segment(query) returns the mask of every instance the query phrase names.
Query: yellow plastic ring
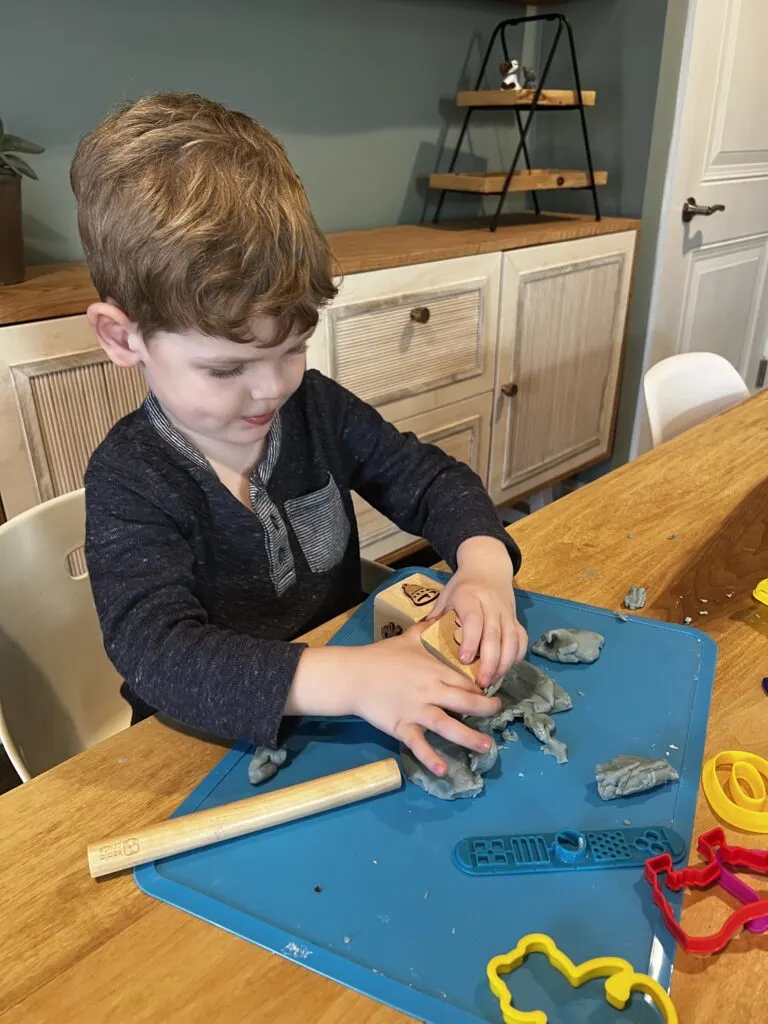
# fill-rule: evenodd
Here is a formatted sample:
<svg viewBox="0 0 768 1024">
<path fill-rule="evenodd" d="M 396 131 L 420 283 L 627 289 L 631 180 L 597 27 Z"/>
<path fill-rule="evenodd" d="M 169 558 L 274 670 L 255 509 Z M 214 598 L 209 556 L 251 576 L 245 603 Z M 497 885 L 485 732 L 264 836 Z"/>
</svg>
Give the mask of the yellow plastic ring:
<svg viewBox="0 0 768 1024">
<path fill-rule="evenodd" d="M 723 821 L 737 828 L 751 832 L 768 833 L 768 793 L 766 786 L 768 779 L 768 760 L 758 755 L 742 751 L 722 751 L 705 764 L 702 773 L 702 787 L 712 809 Z M 727 791 L 717 773 L 717 768 L 730 768 Z"/>
</svg>

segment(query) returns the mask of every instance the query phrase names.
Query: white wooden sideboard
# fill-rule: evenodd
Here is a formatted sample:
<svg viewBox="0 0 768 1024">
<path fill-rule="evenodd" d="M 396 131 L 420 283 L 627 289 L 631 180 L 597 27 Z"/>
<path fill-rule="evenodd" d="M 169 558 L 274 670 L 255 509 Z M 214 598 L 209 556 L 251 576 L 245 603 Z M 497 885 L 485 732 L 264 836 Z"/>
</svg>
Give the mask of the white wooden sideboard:
<svg viewBox="0 0 768 1024">
<path fill-rule="evenodd" d="M 429 249 L 414 250 L 414 262 L 402 264 L 408 252 L 381 253 L 366 261 L 380 268 L 345 273 L 338 296 L 324 312 L 309 348 L 309 362 L 378 408 L 384 417 L 474 467 L 499 505 L 514 502 L 605 457 L 610 452 L 637 224 L 614 220 L 612 231 L 513 248 L 500 237 L 498 250 L 428 260 Z M 0 327 L 0 499 L 8 517 L 51 497 L 79 487 L 89 455 L 115 421 L 137 406 L 145 393 L 140 373 L 114 368 L 97 345 L 82 313 Z M 390 558 L 413 540 L 359 498 L 356 504 L 363 553 L 369 558 Z"/>
</svg>

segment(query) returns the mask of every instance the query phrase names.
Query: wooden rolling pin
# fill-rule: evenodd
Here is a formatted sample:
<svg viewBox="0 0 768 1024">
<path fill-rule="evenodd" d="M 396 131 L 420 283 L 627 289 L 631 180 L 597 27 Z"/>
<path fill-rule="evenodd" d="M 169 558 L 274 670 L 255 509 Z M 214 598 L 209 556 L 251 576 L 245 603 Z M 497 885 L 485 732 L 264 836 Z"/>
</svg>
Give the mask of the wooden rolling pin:
<svg viewBox="0 0 768 1024">
<path fill-rule="evenodd" d="M 92 877 L 97 878 L 161 858 L 202 847 L 325 811 L 398 789 L 402 782 L 399 764 L 393 757 L 221 806 L 170 819 L 157 825 L 90 844 L 87 848 L 89 870 Z"/>
</svg>

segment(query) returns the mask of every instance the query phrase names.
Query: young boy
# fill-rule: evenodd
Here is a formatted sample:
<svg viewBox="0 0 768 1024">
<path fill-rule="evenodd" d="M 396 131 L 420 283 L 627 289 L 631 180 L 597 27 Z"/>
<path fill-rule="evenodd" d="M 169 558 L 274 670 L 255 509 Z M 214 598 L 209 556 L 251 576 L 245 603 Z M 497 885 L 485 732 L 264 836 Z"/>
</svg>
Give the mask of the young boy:
<svg viewBox="0 0 768 1024">
<path fill-rule="evenodd" d="M 88 319 L 108 357 L 120 367 L 140 366 L 150 393 L 142 407 L 119 422 L 95 451 L 86 473 L 87 564 L 108 655 L 125 681 L 121 691 L 133 708 L 134 722 L 158 710 L 183 723 L 226 737 L 274 747 L 283 716 L 357 714 L 408 745 L 425 766 L 441 775 L 447 767 L 423 737 L 426 728 L 478 752 L 487 749 L 489 740 L 453 715 L 491 715 L 498 702 L 424 650 L 418 629 L 368 647 L 311 649 L 289 641 L 348 607 L 360 590 L 359 541 L 350 493 L 353 489 L 407 532 L 423 535 L 456 570 L 435 612 L 454 608 L 462 623 L 464 661 L 480 655 L 478 683 L 485 687 L 525 654 L 526 637 L 516 618 L 512 578 L 520 560 L 476 474 L 435 448 L 399 432 L 369 406 L 331 380 L 305 368 L 305 351 L 322 306 L 335 295 L 329 248 L 313 219 L 304 190 L 280 143 L 256 121 L 194 94 L 159 94 L 125 106 L 80 142 L 71 171 L 83 246 L 100 299 L 88 308 Z"/>
</svg>

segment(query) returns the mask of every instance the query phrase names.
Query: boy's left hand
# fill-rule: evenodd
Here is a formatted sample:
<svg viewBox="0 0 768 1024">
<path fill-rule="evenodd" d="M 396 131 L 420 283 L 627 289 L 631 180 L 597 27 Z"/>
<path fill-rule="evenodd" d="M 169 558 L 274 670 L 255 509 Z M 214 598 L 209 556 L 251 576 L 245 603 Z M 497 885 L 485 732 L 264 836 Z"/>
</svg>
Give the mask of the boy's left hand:
<svg viewBox="0 0 768 1024">
<path fill-rule="evenodd" d="M 514 573 L 512 563 L 506 548 L 501 541 L 490 537 L 475 537 L 462 542 L 457 551 L 457 570 L 443 590 L 429 618 L 435 619 L 452 609 L 461 623 L 462 641 L 460 656 L 462 662 L 468 664 L 480 657 L 476 679 L 483 689 L 506 673 L 513 664 L 523 660 L 526 653 L 528 640 L 526 632 L 517 620 L 513 583 Z"/>
</svg>

